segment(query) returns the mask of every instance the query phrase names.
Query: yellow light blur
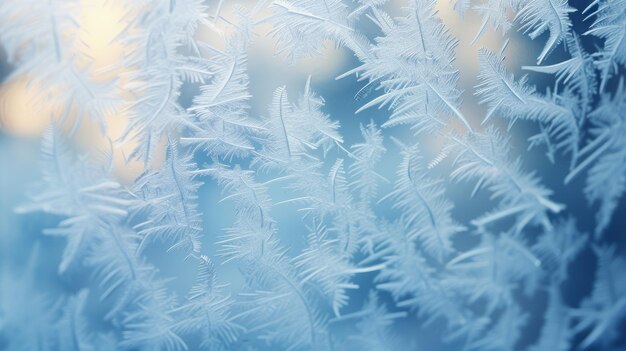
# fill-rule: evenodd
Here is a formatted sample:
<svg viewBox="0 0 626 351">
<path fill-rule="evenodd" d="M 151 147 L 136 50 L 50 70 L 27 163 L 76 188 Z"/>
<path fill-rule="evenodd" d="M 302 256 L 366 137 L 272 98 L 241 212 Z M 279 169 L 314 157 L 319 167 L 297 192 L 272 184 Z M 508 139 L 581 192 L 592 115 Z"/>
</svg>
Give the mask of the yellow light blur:
<svg viewBox="0 0 626 351">
<path fill-rule="evenodd" d="M 77 33 L 64 33 L 64 39 L 69 41 L 66 46 L 76 50 L 74 60 L 79 68 L 87 71 L 95 82 L 119 78 L 118 84 L 120 88 L 128 83 L 125 79 L 128 68 L 122 66 L 124 51 L 130 49 L 117 37 L 127 25 L 124 8 L 118 3 L 106 0 L 83 0 L 80 7 L 80 16 L 76 19 L 79 25 Z M 265 24 L 258 27 L 253 46 L 250 51 L 250 60 L 267 64 L 266 77 L 259 80 L 262 84 L 254 102 L 262 110 L 269 102 L 271 91 L 278 86 L 303 81 L 313 72 L 317 81 L 332 80 L 341 70 L 347 59 L 345 50 L 338 50 L 329 41 L 319 57 L 302 60 L 286 68 L 284 59 L 276 59 L 274 52 L 274 42 L 269 35 L 270 26 Z M 27 76 L 16 78 L 0 86 L 0 128 L 9 133 L 22 136 L 38 136 L 45 130 L 54 111 L 63 101 L 50 101 L 54 87 L 40 87 L 36 82 L 27 84 Z M 448 0 L 438 0 L 438 16 L 440 16 L 453 36 L 459 40 L 456 64 L 460 70 L 460 86 L 470 93 L 464 95 L 463 112 L 477 119 L 485 113 L 471 94 L 478 71 L 477 48 L 485 46 L 492 50 L 498 50 L 503 40 L 500 34 L 488 30 L 476 44 L 471 42 L 480 25 L 480 17 L 470 11 L 462 18 L 454 12 Z M 107 129 L 104 135 L 88 116 L 81 116 L 81 127 L 77 133 L 79 145 L 87 150 L 95 150 L 109 147 L 109 140 L 116 141 L 128 123 L 127 115 L 121 111 L 111 116 L 107 116 Z M 236 23 L 238 19 L 233 5 L 244 1 L 224 2 L 220 15 L 227 20 L 213 21 L 214 29 L 201 25 L 197 38 L 221 49 L 224 41 L 233 32 L 233 26 L 227 23 Z M 125 159 L 137 144 L 131 140 L 122 144 L 114 142 L 115 174 L 126 181 L 132 179 L 143 169 L 143 163 L 127 163 Z M 392 0 L 388 6 L 393 15 L 407 4 L 407 0 Z M 131 101 L 134 97 L 123 89 L 119 89 L 122 100 Z M 153 165 L 157 166 L 164 158 L 162 144 Z M 507 53 L 518 51 L 519 45 L 512 41 Z M 257 16 L 263 18 L 270 15 L 271 11 L 265 8 Z M 129 32 L 120 37 L 128 36 Z"/>
<path fill-rule="evenodd" d="M 0 86 L 0 128 L 9 133 L 26 137 L 32 137 L 40 135 L 46 128 L 49 124 L 52 110 L 52 105 L 40 96 L 42 89 L 36 83 L 28 84 L 26 77 L 20 77 Z"/>
<path fill-rule="evenodd" d="M 80 14 L 76 19 L 79 29 L 74 33 L 63 33 L 64 46 L 75 50 L 72 57 L 77 68 L 87 73 L 93 81 L 107 81 L 113 79 L 118 79 L 117 85 L 121 87 L 128 82 L 123 79 L 128 69 L 121 65 L 125 47 L 116 36 L 127 26 L 124 9 L 119 3 L 105 0 L 84 0 L 80 6 Z M 39 136 L 48 126 L 52 117 L 60 115 L 59 106 L 64 105 L 63 101 L 55 100 L 54 87 L 38 85 L 37 81 L 25 76 L 18 76 L 0 86 L 0 128 L 11 134 L 29 137 Z M 126 114 L 119 112 L 106 117 L 107 127 L 104 136 L 98 124 L 87 116 L 81 116 L 80 128 L 76 132 L 76 145 L 86 152 L 110 149 L 110 141 L 113 141 L 114 173 L 122 182 L 130 182 L 144 169 L 143 163 L 138 161 L 127 162 L 126 159 L 136 145 L 135 141 L 128 141 L 122 144 L 116 141 L 129 122 Z M 165 146 L 161 145 L 152 164 L 154 168 L 163 162 Z M 64 128 L 69 129 L 78 117 L 73 110 Z M 133 98 L 123 89 L 119 89 L 121 98 L 129 101 Z"/>
</svg>

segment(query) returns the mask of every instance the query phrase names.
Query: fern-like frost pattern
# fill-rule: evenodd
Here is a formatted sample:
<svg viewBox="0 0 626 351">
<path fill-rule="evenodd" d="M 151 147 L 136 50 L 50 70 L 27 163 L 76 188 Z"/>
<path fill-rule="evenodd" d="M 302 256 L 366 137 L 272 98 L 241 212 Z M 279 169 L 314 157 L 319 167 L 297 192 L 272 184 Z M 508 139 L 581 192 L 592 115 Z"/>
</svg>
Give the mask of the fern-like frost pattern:
<svg viewBox="0 0 626 351">
<path fill-rule="evenodd" d="M 11 70 L 2 85 L 23 79 L 45 89 L 52 121 L 41 137 L 39 179 L 12 209 L 19 218 L 50 218 L 43 229 L 23 240 L 27 252 L 12 265 L 0 266 L 0 350 L 373 350 L 617 350 L 626 346 L 626 268 L 623 217 L 626 187 L 626 0 L 596 0 L 586 4 L 569 0 L 261 0 L 243 1 L 165 0 L 117 1 L 124 24 L 112 41 L 125 47 L 114 63 L 95 69 L 79 33 L 85 1 L 4 0 L 0 5 L 0 42 Z M 345 56 L 346 68 L 328 85 L 352 83 L 352 109 L 361 127 L 332 112 L 337 99 L 319 82 L 320 73 L 308 68 L 303 82 L 276 86 L 260 94 L 255 50 L 270 41 L 275 60 L 294 65 L 321 60 L 331 45 Z M 82 127 L 92 124 L 108 141 L 105 147 L 80 147 Z M 468 42 L 449 25 L 455 21 L 478 23 Z M 477 65 L 475 73 L 464 66 L 457 53 L 468 44 Z M 140 165 L 133 179 L 123 179 L 116 170 L 121 159 L 123 165 Z M 222 213 L 230 224 L 218 229 L 207 213 Z M 53 262 L 55 266 L 44 279 L 42 270 Z M 515 44 L 519 57 L 509 60 Z M 105 73 L 124 72 L 118 78 Z"/>
</svg>

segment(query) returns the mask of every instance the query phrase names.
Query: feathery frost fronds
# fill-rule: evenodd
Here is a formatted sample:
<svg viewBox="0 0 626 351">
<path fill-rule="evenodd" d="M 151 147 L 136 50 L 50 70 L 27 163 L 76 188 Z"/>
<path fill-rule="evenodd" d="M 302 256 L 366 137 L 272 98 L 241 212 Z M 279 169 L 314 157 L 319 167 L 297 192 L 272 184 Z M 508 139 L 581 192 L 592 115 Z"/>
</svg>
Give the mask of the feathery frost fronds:
<svg viewBox="0 0 626 351">
<path fill-rule="evenodd" d="M 34 99 L 38 106 L 51 105 L 40 118 L 52 120 L 41 141 L 40 182 L 28 189 L 28 200 L 14 209 L 28 224 L 0 217 L 0 349 L 17 350 L 447 350 L 576 350 L 623 348 L 626 299 L 624 248 L 619 239 L 626 186 L 626 39 L 626 0 L 594 0 L 589 5 L 567 0 L 411 0 L 403 2 L 380 0 L 273 0 L 239 1 L 169 0 L 116 2 L 121 14 L 110 43 L 122 47 L 120 56 L 102 68 L 91 51 L 84 14 L 97 2 L 6 0 L 0 4 L 0 41 L 10 70 L 5 83 L 23 80 L 40 91 Z M 303 58 L 323 61 L 324 45 L 336 45 L 343 89 L 327 89 L 322 75 Z M 476 42 L 493 29 L 505 37 L 499 53 L 477 48 Z M 517 67 L 505 67 L 504 52 L 525 62 L 535 40 L 541 41 L 535 57 Z M 369 123 L 337 118 L 355 103 L 354 113 L 368 114 Z M 1 192 L 14 176 L 12 164 L 2 164 Z M 302 77 L 281 77 L 282 65 L 295 63 Z M 474 42 L 460 44 L 453 34 L 470 29 Z M 13 233 L 16 227 L 36 230 L 47 236 Z M 464 50 L 478 59 L 478 73 L 472 70 Z M 99 137 L 108 142 L 106 147 L 83 147 Z M 2 134 L 0 146 L 15 142 Z M 477 123 L 482 107 L 487 111 L 481 125 Z"/>
<path fill-rule="evenodd" d="M 590 132 L 592 139 L 580 152 L 580 161 L 564 180 L 568 182 L 587 167 L 590 167 L 586 181 L 585 194 L 590 202 L 600 202 L 600 207 L 596 215 L 596 235 L 600 235 L 607 227 L 622 195 L 626 189 L 626 143 L 624 137 L 626 122 L 623 111 L 626 106 L 625 90 L 623 81 L 621 81 L 613 97 L 604 92 L 597 108 L 590 115 L 592 127 Z"/>
<path fill-rule="evenodd" d="M 523 172 L 520 158 L 510 161 L 509 139 L 493 128 L 488 128 L 484 134 L 476 134 L 463 138 L 451 136 L 448 154 L 455 153 L 454 169 L 450 175 L 454 181 L 471 181 L 476 183 L 472 195 L 484 187 L 492 193 L 492 198 L 498 200 L 499 204 L 495 210 L 487 213 L 472 221 L 472 224 L 479 228 L 483 228 L 488 224 L 502 220 L 512 216 L 516 218 L 513 226 L 516 232 L 522 231 L 527 224 L 540 224 L 547 228 L 552 227 L 548 214 L 561 212 L 564 206 L 549 199 L 552 194 L 551 190 L 541 185 L 539 179 L 532 173 Z"/>
<path fill-rule="evenodd" d="M 184 335 L 192 332 L 200 333 L 202 340 L 199 347 L 211 347 L 215 349 L 226 349 L 230 343 L 234 343 L 243 328 L 236 323 L 230 313 L 230 309 L 234 301 L 231 297 L 223 291 L 226 286 L 217 282 L 213 263 L 204 255 L 199 257 L 199 267 L 195 285 L 190 289 L 187 301 L 178 308 L 176 312 L 181 318 L 174 327 Z"/>
<path fill-rule="evenodd" d="M 202 230 L 200 214 L 197 209 L 197 190 L 201 183 L 195 179 L 197 172 L 196 165 L 192 162 L 191 155 L 180 154 L 177 142 L 171 140 L 168 146 L 165 164 L 157 171 L 147 172 L 137 179 L 135 193 L 141 200 L 141 211 L 145 211 L 146 220 L 136 225 L 135 229 L 142 238 L 141 244 L 138 250 L 141 251 L 145 245 L 158 240 L 170 244 L 169 250 L 179 249 L 190 255 L 199 253 L 201 248 L 199 237 Z"/>
<path fill-rule="evenodd" d="M 476 94 L 481 98 L 480 102 L 488 104 L 489 110 L 483 123 L 495 114 L 510 119 L 514 122 L 518 119 L 525 119 L 540 122 L 546 125 L 548 134 L 555 138 L 556 146 L 571 153 L 574 157 L 577 156 L 579 132 L 577 121 L 572 111 L 566 106 L 559 105 L 556 99 L 539 95 L 534 88 L 527 85 L 527 78 L 523 77 L 517 82 L 503 65 L 504 57 L 484 49 L 479 50 L 480 71 L 479 78 L 480 83 L 477 87 Z"/>
<path fill-rule="evenodd" d="M 419 238 L 424 250 L 439 261 L 443 260 L 453 253 L 451 238 L 456 234 L 466 229 L 451 218 L 452 205 L 445 197 L 445 190 L 440 181 L 428 177 L 419 150 L 417 146 L 403 150 L 403 160 L 397 174 L 398 181 L 395 190 L 386 196 L 393 201 L 393 207 L 399 210 L 401 214 L 401 220 L 409 240 L 413 241 Z"/>
<path fill-rule="evenodd" d="M 217 157 L 228 159 L 234 156 L 241 157 L 249 155 L 254 149 L 251 137 L 263 129 L 259 121 L 249 117 L 249 97 L 248 88 L 249 80 L 246 67 L 247 59 L 244 50 L 239 40 L 233 39 L 224 53 L 217 52 L 207 71 L 212 73 L 211 83 L 199 86 L 201 93 L 194 97 L 193 105 L 187 110 L 195 115 L 195 119 L 189 126 L 190 135 L 181 138 L 181 143 L 186 145 L 191 144 L 198 148 L 203 148 L 205 153 Z"/>
<path fill-rule="evenodd" d="M 358 73 L 360 80 L 368 79 L 370 84 L 377 84 L 384 90 L 383 94 L 364 105 L 357 112 L 378 105 L 382 107 L 387 106 L 393 110 L 386 126 L 408 124 L 418 132 L 442 128 L 440 118 L 445 116 L 457 118 L 468 130 L 472 130 L 468 120 L 459 110 L 461 90 L 457 88 L 458 72 L 452 65 L 457 41 L 450 36 L 442 22 L 436 15 L 434 0 L 411 2 L 406 16 L 390 22 L 386 16 L 378 14 L 375 21 L 384 35 L 378 38 L 372 49 L 372 56 L 365 60 L 363 65 L 348 73 Z"/>
<path fill-rule="evenodd" d="M 623 257 L 616 257 L 614 247 L 593 247 L 598 259 L 595 282 L 591 296 L 584 300 L 579 309 L 574 310 L 572 314 L 576 320 L 575 331 L 587 331 L 581 345 L 585 348 L 603 339 L 615 338 L 619 333 L 616 328 L 626 316 L 626 283 L 618 276 L 625 269 L 626 263 Z"/>
<path fill-rule="evenodd" d="M 523 4 L 523 2 L 519 0 L 484 0 L 479 3 L 475 3 L 479 1 L 473 1 L 472 9 L 482 16 L 482 21 L 479 30 L 474 38 L 475 43 L 485 31 L 486 29 L 490 28 L 501 31 L 504 35 L 511 29 L 513 20 L 510 16 L 510 12 L 517 13 Z"/>
<path fill-rule="evenodd" d="M 383 141 L 383 136 L 381 130 L 377 128 L 373 121 L 366 126 L 361 126 L 361 133 L 364 139 L 364 143 L 359 143 L 352 146 L 352 150 L 356 158 L 349 170 L 349 176 L 355 181 L 351 184 L 359 193 L 362 201 L 372 201 L 377 194 L 379 182 L 386 179 L 377 173 L 376 166 L 386 151 Z"/>
<path fill-rule="evenodd" d="M 549 37 L 542 51 L 538 57 L 538 63 L 541 63 L 546 57 L 556 46 L 562 42 L 570 30 L 571 24 L 568 14 L 577 10 L 569 6 L 567 0 L 530 0 L 527 4 L 522 7 L 517 16 L 522 24 L 521 29 L 529 35 L 531 39 L 535 39 L 547 30 L 550 32 Z"/>
<path fill-rule="evenodd" d="M 574 33 L 571 33 L 565 37 L 566 46 L 572 57 L 559 63 L 540 66 L 523 66 L 523 69 L 531 71 L 549 74 L 554 74 L 556 78 L 556 85 L 563 84 L 566 89 L 571 89 L 581 97 L 577 101 L 580 106 L 580 123 L 587 117 L 587 113 L 591 107 L 593 102 L 593 98 L 596 93 L 597 87 L 597 79 L 594 72 L 594 66 L 593 59 L 582 45 L 580 37 Z M 573 109 L 574 112 L 579 109 Z"/>
<path fill-rule="evenodd" d="M 595 0 L 585 9 L 585 12 L 591 12 L 587 17 L 593 17 L 594 21 L 590 29 L 584 34 L 595 36 L 604 40 L 604 46 L 599 52 L 592 54 L 595 58 L 595 63 L 601 72 L 601 81 L 600 90 L 603 91 L 610 77 L 618 73 L 620 64 L 623 68 L 626 64 L 626 5 L 623 1 Z"/>
<path fill-rule="evenodd" d="M 537 241 L 532 247 L 532 252 L 541 262 L 542 267 L 545 271 L 546 275 L 554 282 L 562 282 L 568 279 L 569 275 L 568 270 L 569 264 L 574 261 L 583 248 L 587 241 L 587 236 L 579 231 L 573 218 L 557 221 L 551 230 L 546 231 L 539 237 Z"/>
<path fill-rule="evenodd" d="M 271 6 L 273 13 L 271 20 L 274 25 L 270 34 L 276 39 L 277 52 L 286 54 L 291 61 L 304 57 L 318 55 L 325 40 L 335 40 L 338 44 L 350 48 L 360 59 L 369 55 L 365 38 L 356 33 L 346 5 L 342 0 L 329 0 L 321 2 L 314 0 L 274 0 Z"/>
<path fill-rule="evenodd" d="M 545 314 L 544 324 L 541 331 L 540 337 L 537 343 L 530 348 L 531 351 L 550 350 L 566 351 L 571 349 L 572 339 L 573 333 L 571 327 L 571 313 L 564 304 L 560 295 L 560 291 L 555 287 L 551 287 L 548 292 L 549 296 L 548 301 L 548 307 Z"/>
</svg>

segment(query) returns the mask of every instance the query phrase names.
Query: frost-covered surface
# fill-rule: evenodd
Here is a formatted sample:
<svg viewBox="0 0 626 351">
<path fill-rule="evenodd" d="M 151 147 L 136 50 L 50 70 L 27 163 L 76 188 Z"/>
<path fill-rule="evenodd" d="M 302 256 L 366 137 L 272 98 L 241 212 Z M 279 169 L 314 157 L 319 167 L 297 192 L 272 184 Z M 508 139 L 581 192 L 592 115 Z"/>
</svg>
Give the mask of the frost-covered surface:
<svg viewBox="0 0 626 351">
<path fill-rule="evenodd" d="M 458 42 L 441 19 L 436 0 L 414 0 L 391 4 L 384 0 L 264 0 L 241 2 L 228 19 L 223 13 L 227 1 L 178 0 L 122 1 L 124 25 L 111 41 L 124 47 L 121 57 L 94 71 L 78 31 L 81 1 L 4 0 L 0 5 L 0 42 L 13 69 L 3 84 L 24 76 L 45 89 L 53 120 L 41 138 L 39 181 L 29 187 L 28 198 L 10 207 L 17 215 L 41 221 L 36 235 L 7 224 L 0 235 L 0 350 L 525 350 L 620 349 L 626 346 L 626 268 L 623 217 L 626 182 L 626 1 L 508 0 L 451 1 L 459 20 L 476 15 L 481 21 L 472 46 L 480 67 L 471 93 L 484 109 L 464 109 L 457 52 Z M 353 56 L 353 67 L 336 79 L 357 83 L 354 114 L 366 114 L 378 108 L 376 121 L 362 122 L 359 142 L 339 122 L 315 88 L 315 69 L 301 86 L 274 86 L 270 105 L 258 114 L 248 53 L 264 35 L 270 36 L 279 59 L 294 63 L 324 54 L 323 45 L 336 45 Z M 506 61 L 508 39 L 523 35 L 538 44 L 535 60 L 513 68 Z M 117 112 L 127 121 L 123 129 L 108 139 L 107 147 L 80 148 L 79 131 L 85 123 L 96 125 L 99 134 L 109 136 Z M 476 44 L 487 31 L 502 32 L 501 49 L 493 51 Z M 132 180 L 124 179 L 115 171 L 120 158 L 141 168 Z M 211 213 L 227 208 L 228 228 L 216 228 Z M 210 42 L 196 34 L 201 31 L 212 33 Z M 219 198 L 206 189 L 220 188 Z"/>
</svg>

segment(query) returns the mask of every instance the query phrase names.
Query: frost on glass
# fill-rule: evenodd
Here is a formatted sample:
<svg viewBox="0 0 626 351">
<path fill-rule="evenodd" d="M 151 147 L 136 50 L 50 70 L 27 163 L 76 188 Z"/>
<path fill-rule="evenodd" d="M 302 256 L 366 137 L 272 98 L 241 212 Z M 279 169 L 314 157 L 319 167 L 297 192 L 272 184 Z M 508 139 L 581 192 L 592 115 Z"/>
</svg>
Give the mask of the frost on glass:
<svg viewBox="0 0 626 351">
<path fill-rule="evenodd" d="M 265 0 L 251 1 L 153 0 L 105 2 L 119 7 L 121 24 L 107 45 L 120 45 L 120 54 L 106 65 L 97 65 L 81 32 L 88 1 L 3 0 L 0 6 L 0 41 L 9 70 L 2 85 L 23 79 L 44 91 L 34 103 L 47 104 L 49 125 L 40 135 L 40 162 L 30 167 L 39 179 L 9 208 L 19 218 L 42 218 L 33 232 L 0 236 L 0 337 L 1 350 L 617 350 L 626 345 L 626 270 L 623 215 L 626 186 L 626 1 L 508 0 Z M 305 79 L 294 79 L 259 92 L 258 86 L 273 73 L 259 74 L 258 47 L 270 50 L 285 70 L 306 67 Z M 334 46 L 347 57 L 344 70 L 331 79 L 321 78 L 314 65 Z M 464 73 L 460 50 L 469 47 L 477 69 Z M 106 143 L 90 143 L 79 131 L 91 124 Z M 467 44 L 455 37 L 472 21 L 476 23 Z M 136 167 L 130 180 L 120 176 L 119 168 Z M 509 62 L 510 43 L 516 42 L 519 57 Z M 349 95 L 328 86 L 352 86 Z M 455 32 L 447 22 L 460 22 Z"/>
</svg>

